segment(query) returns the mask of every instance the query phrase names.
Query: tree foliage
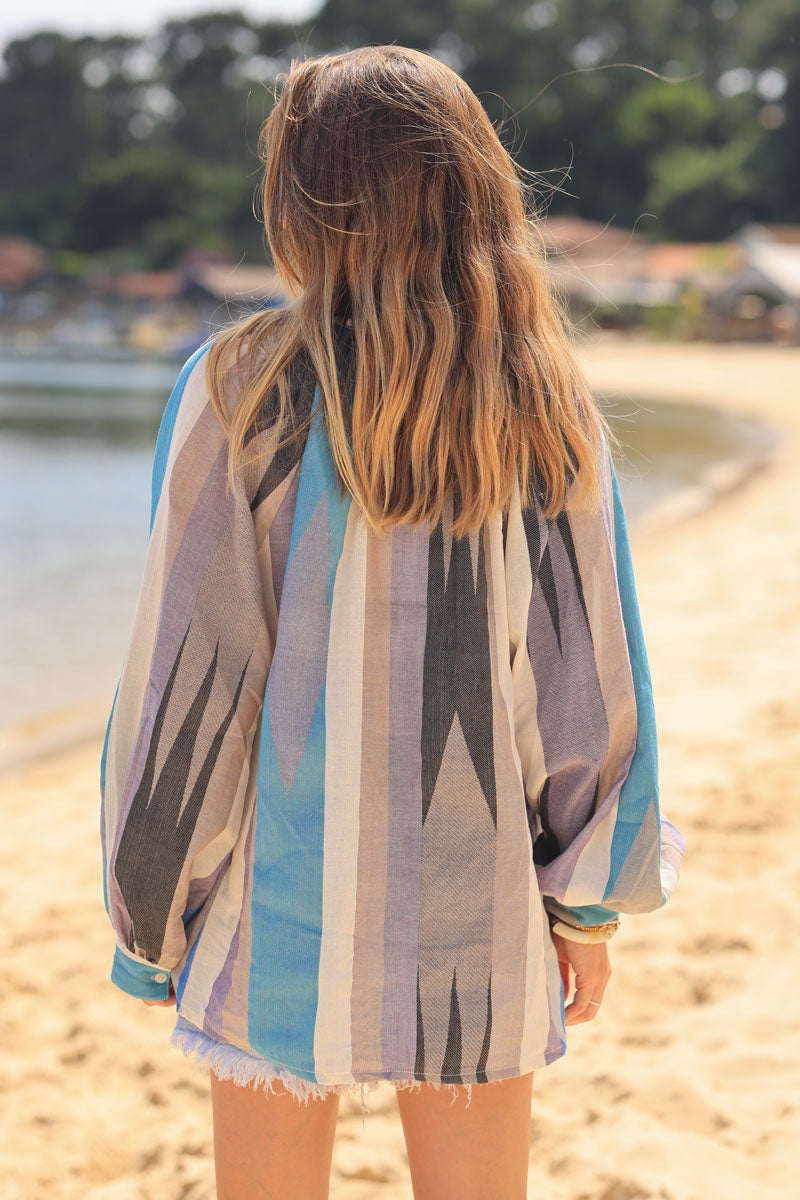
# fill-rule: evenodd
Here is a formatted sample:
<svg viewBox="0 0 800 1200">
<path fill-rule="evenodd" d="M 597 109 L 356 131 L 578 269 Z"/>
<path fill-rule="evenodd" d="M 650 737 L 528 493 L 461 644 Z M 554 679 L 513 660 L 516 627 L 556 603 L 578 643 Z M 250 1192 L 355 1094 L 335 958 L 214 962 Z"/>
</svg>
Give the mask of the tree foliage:
<svg viewBox="0 0 800 1200">
<path fill-rule="evenodd" d="M 257 131 L 270 109 L 274 81 L 294 58 L 390 41 L 432 52 L 455 68 L 478 94 L 504 143 L 529 176 L 541 212 L 571 214 L 637 228 L 652 237 L 699 240 L 723 237 L 748 220 L 800 220 L 800 17 L 795 0 L 647 0 L 381 0 L 326 0 L 316 14 L 303 22 L 255 22 L 239 11 L 205 12 L 184 20 L 169 20 L 149 36 L 77 37 L 45 29 L 6 44 L 0 81 L 0 231 L 26 234 L 52 249 L 107 255 L 138 252 L 143 265 L 164 265 L 189 245 L 225 246 L 233 255 L 262 255 L 263 235 L 252 209 L 262 173 L 256 154 Z"/>
</svg>

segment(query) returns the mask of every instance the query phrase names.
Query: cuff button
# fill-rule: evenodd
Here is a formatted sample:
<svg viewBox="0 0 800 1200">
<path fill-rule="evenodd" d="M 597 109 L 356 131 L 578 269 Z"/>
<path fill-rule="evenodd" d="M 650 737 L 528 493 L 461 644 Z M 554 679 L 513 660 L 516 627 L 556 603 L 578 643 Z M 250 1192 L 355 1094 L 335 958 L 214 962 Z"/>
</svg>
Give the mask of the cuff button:
<svg viewBox="0 0 800 1200">
<path fill-rule="evenodd" d="M 151 976 L 152 980 L 156 982 L 162 983 L 166 981 L 168 977 L 165 973 L 158 973 Z"/>
</svg>

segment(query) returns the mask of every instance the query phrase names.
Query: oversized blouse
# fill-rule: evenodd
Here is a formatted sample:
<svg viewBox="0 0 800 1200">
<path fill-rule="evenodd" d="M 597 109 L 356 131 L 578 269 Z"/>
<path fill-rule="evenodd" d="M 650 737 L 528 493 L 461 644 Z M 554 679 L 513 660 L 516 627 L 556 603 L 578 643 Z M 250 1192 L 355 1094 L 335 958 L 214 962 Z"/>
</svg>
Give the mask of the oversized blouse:
<svg viewBox="0 0 800 1200">
<path fill-rule="evenodd" d="M 596 513 L 567 501 L 558 516 L 545 519 L 538 502 L 522 509 L 518 487 L 509 509 L 462 539 L 452 539 L 453 497 L 437 524 L 403 525 L 377 537 L 336 477 L 318 384 L 303 354 L 292 369 L 292 405 L 306 432 L 227 482 L 228 440 L 206 388 L 204 356 L 212 338 L 184 363 L 161 419 L 153 461 L 149 540 L 133 625 L 109 715 L 100 766 L 103 897 L 115 940 L 110 980 L 131 997 L 165 999 L 173 986 L 179 1013 L 211 1038 L 264 1057 L 319 1085 L 403 1078 L 464 1084 L 520 1075 L 565 1053 L 564 987 L 547 913 L 581 926 L 658 910 L 671 895 L 680 871 L 685 839 L 660 809 L 654 703 L 625 518 L 614 466 L 605 438 L 598 465 L 603 503 Z"/>
</svg>

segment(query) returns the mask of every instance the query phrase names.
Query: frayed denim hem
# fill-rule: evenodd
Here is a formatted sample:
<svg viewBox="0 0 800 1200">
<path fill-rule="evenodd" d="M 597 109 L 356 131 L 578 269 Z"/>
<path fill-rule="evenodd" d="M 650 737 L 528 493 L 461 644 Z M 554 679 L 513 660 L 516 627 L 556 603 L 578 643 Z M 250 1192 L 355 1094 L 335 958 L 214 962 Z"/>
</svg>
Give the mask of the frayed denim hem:
<svg viewBox="0 0 800 1200">
<path fill-rule="evenodd" d="M 275 1094 L 274 1082 L 279 1081 L 298 1102 L 307 1104 L 312 1099 L 323 1099 L 331 1093 L 354 1093 L 358 1088 L 361 1097 L 362 1129 L 368 1112 L 365 1100 L 365 1092 L 373 1091 L 382 1082 L 388 1082 L 397 1090 L 414 1090 L 428 1085 L 439 1090 L 443 1087 L 451 1090 L 453 1101 L 466 1091 L 468 1107 L 471 1102 L 472 1083 L 460 1084 L 445 1083 L 440 1081 L 400 1080 L 387 1079 L 324 1085 L 303 1078 L 293 1073 L 281 1064 L 275 1064 L 264 1058 L 234 1045 L 214 1040 L 179 1014 L 169 1040 L 170 1044 L 177 1048 L 205 1074 L 212 1072 L 220 1080 L 232 1079 L 239 1086 L 250 1086 Z M 500 1080 L 486 1081 L 492 1083 Z"/>
</svg>

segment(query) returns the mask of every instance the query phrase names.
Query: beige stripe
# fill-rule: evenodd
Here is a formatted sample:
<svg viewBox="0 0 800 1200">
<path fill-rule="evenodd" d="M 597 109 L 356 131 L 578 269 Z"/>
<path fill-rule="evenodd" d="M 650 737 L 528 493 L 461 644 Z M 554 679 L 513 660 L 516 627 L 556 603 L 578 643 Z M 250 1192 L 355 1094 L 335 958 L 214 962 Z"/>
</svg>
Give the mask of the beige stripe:
<svg viewBox="0 0 800 1200">
<path fill-rule="evenodd" d="M 525 926 L 519 915 L 528 911 L 530 878 L 526 862 L 531 852 L 520 757 L 516 746 L 513 720 L 514 700 L 509 648 L 509 625 L 503 581 L 504 570 L 501 516 L 487 524 L 484 536 L 492 684 L 493 736 L 497 805 L 497 826 L 492 944 L 492 1029 L 486 1071 L 506 1072 L 517 1064 L 523 1035 L 527 948 Z"/>
<path fill-rule="evenodd" d="M 663 888 L 661 880 L 661 857 L 658 850 L 663 850 L 659 838 L 660 821 L 655 801 L 650 800 L 635 839 L 626 857 L 609 900 L 609 905 L 613 905 L 615 895 L 624 903 L 625 911 L 631 913 L 648 912 L 661 906 L 663 896 Z"/>
<path fill-rule="evenodd" d="M 361 760 L 364 623 L 368 529 L 355 504 L 348 511 L 341 558 L 337 568 L 333 594 L 327 662 L 325 703 L 326 723 L 325 802 L 323 862 L 322 932 L 318 985 L 318 1005 L 314 1039 L 315 1072 L 319 1083 L 351 1081 L 352 1059 L 350 1016 L 357 878 Z"/>
<path fill-rule="evenodd" d="M 249 827 L 257 821 L 257 787 L 258 765 L 257 753 L 254 757 L 253 776 L 254 791 L 251 804 L 248 794 L 248 808 L 243 827 L 241 843 L 238 852 L 242 855 L 243 891 L 239 908 L 240 922 L 237 952 L 233 965 L 230 989 L 223 1007 L 223 1021 L 221 1035 L 223 1039 L 241 1047 L 248 1046 L 248 1018 L 250 977 L 252 953 L 252 937 L 251 914 L 254 861 L 256 845 L 256 831 L 253 830 L 252 844 L 246 854 Z M 260 733 L 261 727 L 260 722 L 255 737 L 256 750 L 260 745 Z"/>
<path fill-rule="evenodd" d="M 557 950 L 549 926 L 549 917 L 544 905 L 540 904 L 538 916 L 543 946 L 543 970 L 544 976 L 542 987 L 546 993 L 549 1016 L 562 1040 L 566 1042 L 566 1030 L 562 1014 L 561 997 L 562 981 Z M 549 1021 L 548 1022 L 547 1033 L 543 1035 L 537 1051 L 532 1044 L 531 1051 L 527 1059 L 523 1053 L 520 1065 L 520 1073 L 524 1073 L 541 1065 L 545 1065 L 545 1053 L 550 1034 Z"/>
<path fill-rule="evenodd" d="M 365 663 L 363 686 L 363 726 L 369 735 L 363 739 L 360 790 L 360 819 L 357 902 L 355 918 L 353 989 L 351 1005 L 352 1040 L 362 1056 L 353 1062 L 353 1071 L 378 1072 L 382 1069 L 382 1005 L 384 980 L 383 955 L 387 878 L 388 831 L 388 754 L 389 720 L 392 533 L 385 537 L 370 537 L 368 543 L 364 631 Z"/>
<path fill-rule="evenodd" d="M 569 516 L 591 629 L 597 671 L 609 729 L 609 747 L 600 774 L 598 805 L 608 796 L 619 779 L 622 766 L 636 739 L 637 720 L 633 682 L 617 582 L 614 552 L 614 533 L 610 473 L 608 461 L 604 456 L 601 479 L 605 517 L 574 508 Z"/>
<path fill-rule="evenodd" d="M 277 637 L 278 619 L 278 610 L 272 573 L 272 558 L 269 547 L 269 533 L 279 508 L 285 499 L 300 467 L 300 459 L 281 482 L 256 510 L 253 516 L 254 520 L 257 562 L 260 575 L 265 608 L 265 618 L 270 640 L 270 649 L 269 658 L 271 662 Z"/>
<path fill-rule="evenodd" d="M 180 482 L 181 513 L 188 515 L 194 508 L 219 452 L 225 443 L 225 437 L 205 387 L 204 359 L 200 359 L 188 376 L 173 428 L 162 487 L 161 496 L 169 496 L 169 480 L 178 456 L 185 451 L 189 461 L 195 460 L 205 468 L 183 473 Z M 165 560 L 165 574 L 169 572 L 183 537 L 184 521 L 179 525 L 173 520 L 174 531 L 178 534 L 166 547 Z M 169 506 L 159 503 L 162 509 Z"/>
<path fill-rule="evenodd" d="M 165 574 L 164 551 L 166 528 L 166 507 L 162 506 L 157 512 L 149 543 L 132 626 L 120 675 L 117 696 L 110 728 L 106 758 L 106 782 L 104 802 L 107 841 L 109 854 L 113 843 L 113 831 L 119 819 L 125 777 L 144 707 L 157 631 L 160 602 Z"/>
<path fill-rule="evenodd" d="M 536 715 L 537 691 L 527 650 L 527 622 L 533 579 L 528 546 L 522 521 L 519 488 L 517 484 L 510 504 L 506 534 L 505 563 L 507 632 L 498 624 L 497 638 L 498 646 L 508 643 L 512 656 L 510 669 L 512 688 L 505 682 L 504 691 L 507 708 L 513 710 L 517 768 L 526 785 L 527 801 L 535 806 L 545 777 L 543 748 Z M 524 1071 L 531 1057 L 540 1053 L 549 1033 L 550 1010 L 543 953 L 542 902 L 532 858 L 532 842 L 525 811 L 520 805 L 524 825 L 518 838 L 525 847 L 525 882 L 521 889 L 526 899 L 527 921 L 524 956 L 524 994 L 522 1035 L 514 1057 Z M 492 578 L 502 579 L 503 575 L 498 568 L 493 546 Z M 509 675 L 501 670 L 498 676 L 502 686 Z M 495 601 L 496 618 L 502 618 L 501 606 Z M 507 1069 L 508 1064 L 496 1064 Z"/>
<path fill-rule="evenodd" d="M 194 366 L 187 377 L 174 422 L 166 467 L 165 478 L 194 428 L 202 417 L 207 436 L 216 431 L 215 439 L 220 445 L 224 439 L 224 433 L 212 405 L 206 386 L 205 375 L 206 359 L 204 355 Z"/>
<path fill-rule="evenodd" d="M 579 855 L 564 894 L 560 898 L 562 904 L 572 906 L 600 903 L 610 874 L 611 848 L 618 812 L 620 780 L 614 790 L 614 800 L 605 816 L 592 831 L 585 846 Z M 600 794 L 608 799 L 608 793 Z"/>
<path fill-rule="evenodd" d="M 516 483 L 508 515 L 505 556 L 505 577 L 508 624 L 508 641 L 512 656 L 513 705 L 515 736 L 528 802 L 538 812 L 538 799 L 546 777 L 544 751 L 537 718 L 538 693 L 536 683 L 527 649 L 527 629 L 533 582 L 529 551 L 522 518 L 519 487 Z M 498 580 L 504 577 L 498 564 L 492 564 Z"/>
<path fill-rule="evenodd" d="M 526 978 L 525 1017 L 522 1040 L 519 1055 L 521 1073 L 525 1073 L 538 1061 L 547 1042 L 550 1025 L 550 1000 L 545 953 L 545 938 L 550 936 L 532 856 L 528 855 L 529 893 L 528 939 L 526 957 Z"/>
</svg>

